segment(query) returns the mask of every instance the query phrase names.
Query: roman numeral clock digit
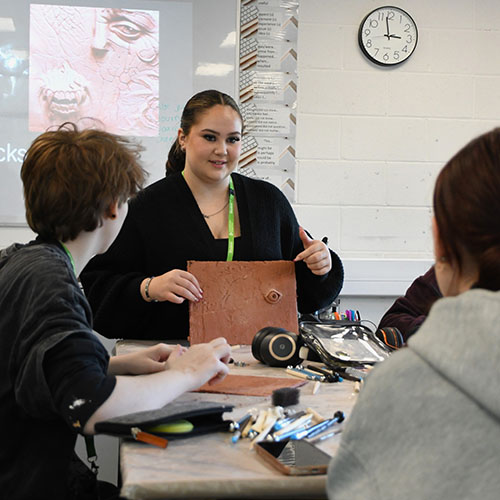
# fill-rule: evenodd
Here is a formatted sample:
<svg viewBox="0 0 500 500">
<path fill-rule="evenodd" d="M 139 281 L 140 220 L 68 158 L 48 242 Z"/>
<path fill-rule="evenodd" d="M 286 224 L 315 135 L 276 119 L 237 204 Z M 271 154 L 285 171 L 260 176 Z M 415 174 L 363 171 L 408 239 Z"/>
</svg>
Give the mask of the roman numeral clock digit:
<svg viewBox="0 0 500 500">
<path fill-rule="evenodd" d="M 366 15 L 359 25 L 358 40 L 362 53 L 372 62 L 380 66 L 394 66 L 402 63 L 412 55 L 416 47 L 418 39 L 418 32 L 416 24 L 412 17 L 405 10 L 392 6 L 383 6 L 375 9 Z"/>
</svg>

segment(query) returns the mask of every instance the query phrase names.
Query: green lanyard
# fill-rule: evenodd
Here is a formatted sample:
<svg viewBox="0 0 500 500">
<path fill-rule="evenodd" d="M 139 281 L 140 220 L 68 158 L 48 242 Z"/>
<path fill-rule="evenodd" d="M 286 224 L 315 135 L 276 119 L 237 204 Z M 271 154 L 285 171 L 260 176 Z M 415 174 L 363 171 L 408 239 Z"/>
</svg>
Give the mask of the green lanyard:
<svg viewBox="0 0 500 500">
<path fill-rule="evenodd" d="M 93 436 L 84 436 L 87 454 L 87 459 L 90 464 L 91 472 L 97 477 L 99 467 L 97 464 L 97 454 L 95 448 L 94 440 Z M 70 260 L 75 276 L 76 276 L 76 269 L 73 257 L 71 253 L 64 243 L 61 240 L 60 243 L 68 256 Z"/>
<path fill-rule="evenodd" d="M 66 246 L 63 242 L 60 242 L 62 246 L 69 258 L 72 265 L 73 270 L 76 277 L 76 269 L 73 257 L 72 256 L 72 255 Z"/>
<path fill-rule="evenodd" d="M 235 193 L 233 181 L 231 175 L 229 178 L 229 199 L 228 206 L 229 204 L 228 217 L 228 249 L 226 261 L 232 261 L 234 254 L 234 199 Z M 181 175 L 185 178 L 183 170 Z"/>
<path fill-rule="evenodd" d="M 229 181 L 229 200 L 228 223 L 228 246 L 227 261 L 232 261 L 234 254 L 234 196 L 235 192 L 232 178 L 230 176 Z"/>
</svg>

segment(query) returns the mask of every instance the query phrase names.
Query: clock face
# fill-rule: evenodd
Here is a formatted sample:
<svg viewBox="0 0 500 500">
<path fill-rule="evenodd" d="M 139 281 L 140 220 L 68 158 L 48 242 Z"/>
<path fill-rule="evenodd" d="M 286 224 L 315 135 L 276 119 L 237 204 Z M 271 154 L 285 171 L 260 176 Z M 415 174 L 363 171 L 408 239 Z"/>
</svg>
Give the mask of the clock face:
<svg viewBox="0 0 500 500">
<path fill-rule="evenodd" d="M 369 13 L 363 20 L 360 25 L 358 35 L 358 39 L 360 47 L 365 56 L 373 62 L 380 65 L 387 66 L 393 66 L 401 63 L 410 57 L 416 47 L 418 36 L 418 32 L 415 22 L 409 14 L 400 8 L 389 6 L 384 6 L 376 9 Z"/>
</svg>

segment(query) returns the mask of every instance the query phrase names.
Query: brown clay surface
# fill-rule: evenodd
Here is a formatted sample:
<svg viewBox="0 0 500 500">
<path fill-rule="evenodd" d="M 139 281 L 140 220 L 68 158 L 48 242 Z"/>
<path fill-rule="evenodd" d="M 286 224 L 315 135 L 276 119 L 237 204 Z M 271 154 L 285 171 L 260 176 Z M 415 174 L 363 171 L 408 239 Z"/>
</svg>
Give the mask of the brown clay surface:
<svg viewBox="0 0 500 500">
<path fill-rule="evenodd" d="M 234 375 L 228 374 L 225 379 L 218 383 L 213 385 L 205 384 L 194 392 L 200 392 L 254 396 L 262 396 L 264 397 L 271 396 L 274 390 L 285 387 L 300 387 L 308 382 L 304 380 L 294 380 L 290 378 L 278 377 L 270 377 L 239 375 Z"/>
<path fill-rule="evenodd" d="M 187 270 L 196 277 L 203 291 L 204 299 L 197 303 L 190 302 L 190 343 L 194 344 L 208 341 L 223 335 L 231 345 L 240 344 L 250 345 L 255 335 L 260 329 L 270 326 L 279 327 L 298 334 L 295 268 L 292 261 L 247 261 L 226 262 L 188 261 Z"/>
</svg>

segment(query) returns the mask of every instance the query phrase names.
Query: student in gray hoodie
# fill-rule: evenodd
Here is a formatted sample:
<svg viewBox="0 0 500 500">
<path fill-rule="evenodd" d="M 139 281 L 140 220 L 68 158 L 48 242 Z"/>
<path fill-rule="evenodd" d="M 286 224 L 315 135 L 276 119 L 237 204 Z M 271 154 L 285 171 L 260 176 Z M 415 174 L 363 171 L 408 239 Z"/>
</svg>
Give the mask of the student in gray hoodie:
<svg viewBox="0 0 500 500">
<path fill-rule="evenodd" d="M 444 298 L 437 300 L 418 332 L 409 339 L 408 346 L 374 369 L 368 378 L 348 423 L 338 452 L 329 466 L 327 487 L 329 500 L 382 499 L 483 499 L 500 499 L 500 260 L 500 127 L 475 139 L 458 152 L 445 166 L 439 175 L 435 187 L 433 229 L 436 278 Z"/>
</svg>

